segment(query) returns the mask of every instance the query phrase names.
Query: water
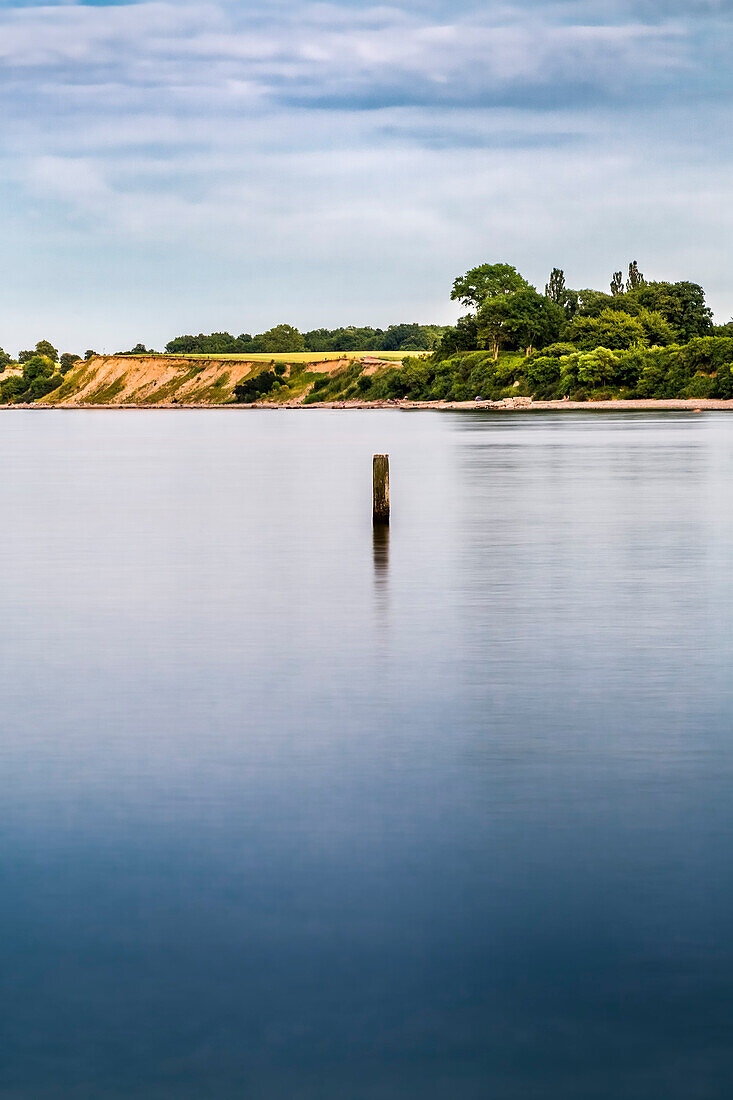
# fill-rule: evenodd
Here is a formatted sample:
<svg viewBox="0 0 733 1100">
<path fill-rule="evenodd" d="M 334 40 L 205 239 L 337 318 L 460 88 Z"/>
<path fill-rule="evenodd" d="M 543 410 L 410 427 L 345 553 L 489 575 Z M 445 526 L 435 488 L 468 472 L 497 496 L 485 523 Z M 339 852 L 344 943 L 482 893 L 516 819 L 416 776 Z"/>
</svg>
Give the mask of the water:
<svg viewBox="0 0 733 1100">
<path fill-rule="evenodd" d="M 733 1088 L 733 860 L 733 679 L 733 421 L 724 414 L 469 414 L 218 411 L 214 412 L 15 412 L 2 414 L 0 690 L 0 1096 L 5 1100 L 240 1100 L 718 1100 Z M 391 452 L 394 525 L 373 537 L 370 522 L 371 455 Z"/>
</svg>

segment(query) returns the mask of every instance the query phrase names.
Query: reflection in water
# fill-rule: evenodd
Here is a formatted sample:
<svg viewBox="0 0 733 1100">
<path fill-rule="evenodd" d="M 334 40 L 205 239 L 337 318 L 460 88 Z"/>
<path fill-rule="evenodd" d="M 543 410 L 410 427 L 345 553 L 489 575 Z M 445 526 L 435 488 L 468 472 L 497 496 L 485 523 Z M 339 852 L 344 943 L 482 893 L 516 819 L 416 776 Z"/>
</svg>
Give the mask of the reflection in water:
<svg viewBox="0 0 733 1100">
<path fill-rule="evenodd" d="M 373 524 L 373 553 L 375 588 L 378 610 L 383 613 L 387 610 L 388 598 L 389 564 L 390 524 Z"/>
<path fill-rule="evenodd" d="M 389 556 L 390 528 L 388 524 L 374 524 L 373 529 L 373 550 L 375 579 L 378 585 L 384 586 L 388 580 Z"/>
</svg>

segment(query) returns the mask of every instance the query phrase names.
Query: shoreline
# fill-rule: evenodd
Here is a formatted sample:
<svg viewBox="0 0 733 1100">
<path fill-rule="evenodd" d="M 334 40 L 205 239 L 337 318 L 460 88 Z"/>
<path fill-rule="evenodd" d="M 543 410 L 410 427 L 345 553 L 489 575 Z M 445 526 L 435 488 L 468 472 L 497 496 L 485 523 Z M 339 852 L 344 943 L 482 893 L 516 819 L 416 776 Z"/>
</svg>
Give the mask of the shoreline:
<svg viewBox="0 0 733 1100">
<path fill-rule="evenodd" d="M 269 403 L 265 402 L 216 404 L 198 403 L 122 404 L 40 403 L 0 405 L 0 411 L 27 411 L 32 410 L 63 411 L 129 411 L 244 410 L 349 410 L 392 409 L 412 411 L 469 411 L 491 413 L 593 411 L 652 411 L 659 410 L 699 412 L 712 410 L 733 412 L 733 400 L 713 399 L 681 399 L 626 399 L 578 402 L 568 401 L 544 401 L 495 403 L 488 401 L 439 401 L 383 400 L 374 402 L 354 401 L 321 402 L 306 404 L 295 402 Z"/>
</svg>

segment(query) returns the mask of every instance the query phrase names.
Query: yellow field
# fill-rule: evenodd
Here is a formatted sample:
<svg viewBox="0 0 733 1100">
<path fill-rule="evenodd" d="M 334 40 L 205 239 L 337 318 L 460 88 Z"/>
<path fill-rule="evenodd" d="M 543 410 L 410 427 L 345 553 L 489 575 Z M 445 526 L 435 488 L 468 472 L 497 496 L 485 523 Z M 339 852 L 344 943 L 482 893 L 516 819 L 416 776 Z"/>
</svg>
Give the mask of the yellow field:
<svg viewBox="0 0 733 1100">
<path fill-rule="evenodd" d="M 253 353 L 219 354 L 186 353 L 166 354 L 166 358 L 204 359 L 270 363 L 271 362 L 296 363 L 307 363 L 332 362 L 344 359 L 359 360 L 365 357 L 371 357 L 381 360 L 399 362 L 408 357 L 425 357 L 432 353 L 424 351 L 383 352 L 375 351 L 361 351 L 339 352 L 328 352 Z"/>
</svg>

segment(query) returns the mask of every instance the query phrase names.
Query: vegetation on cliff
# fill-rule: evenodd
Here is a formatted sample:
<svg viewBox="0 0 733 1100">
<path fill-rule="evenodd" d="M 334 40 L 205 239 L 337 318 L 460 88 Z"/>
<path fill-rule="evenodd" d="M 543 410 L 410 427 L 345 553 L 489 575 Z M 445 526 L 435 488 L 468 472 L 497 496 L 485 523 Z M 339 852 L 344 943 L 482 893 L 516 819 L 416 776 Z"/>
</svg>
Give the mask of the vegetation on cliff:
<svg viewBox="0 0 733 1100">
<path fill-rule="evenodd" d="M 226 333 L 177 338 L 168 345 L 169 355 L 156 355 L 139 343 L 130 353 L 101 357 L 89 350 L 83 360 L 69 353 L 60 356 L 50 341 L 40 341 L 33 350 L 20 352 L 15 362 L 0 349 L 0 399 L 3 403 L 154 404 L 300 401 L 309 404 L 325 401 L 407 399 L 420 401 L 529 396 L 539 399 L 680 398 L 733 399 L 733 323 L 715 326 L 701 286 L 692 282 L 647 282 L 635 261 L 629 265 L 627 278 L 615 271 L 608 291 L 568 289 L 562 269 L 554 268 L 542 294 L 511 265 L 499 262 L 474 268 L 455 280 L 451 296 L 468 310 L 453 327 L 405 325 L 385 329 L 321 329 L 303 335 L 290 325 L 280 325 L 257 337 L 232 337 Z M 393 367 L 380 356 L 400 358 Z M 360 343 L 358 352 L 346 345 Z"/>
<path fill-rule="evenodd" d="M 485 264 L 456 279 L 451 296 L 470 311 L 443 334 L 439 347 L 429 360 L 406 359 L 400 369 L 388 368 L 372 375 L 345 371 L 342 378 L 327 378 L 315 386 L 306 401 L 358 396 L 366 400 L 394 399 L 445 400 L 497 399 L 514 395 L 547 399 L 674 398 L 678 397 L 733 399 L 733 322 L 715 327 L 702 287 L 692 282 L 647 282 L 635 261 L 629 265 L 627 279 L 615 271 L 608 293 L 591 289 L 567 289 L 563 270 L 555 268 L 542 295 L 510 264 Z"/>
</svg>

